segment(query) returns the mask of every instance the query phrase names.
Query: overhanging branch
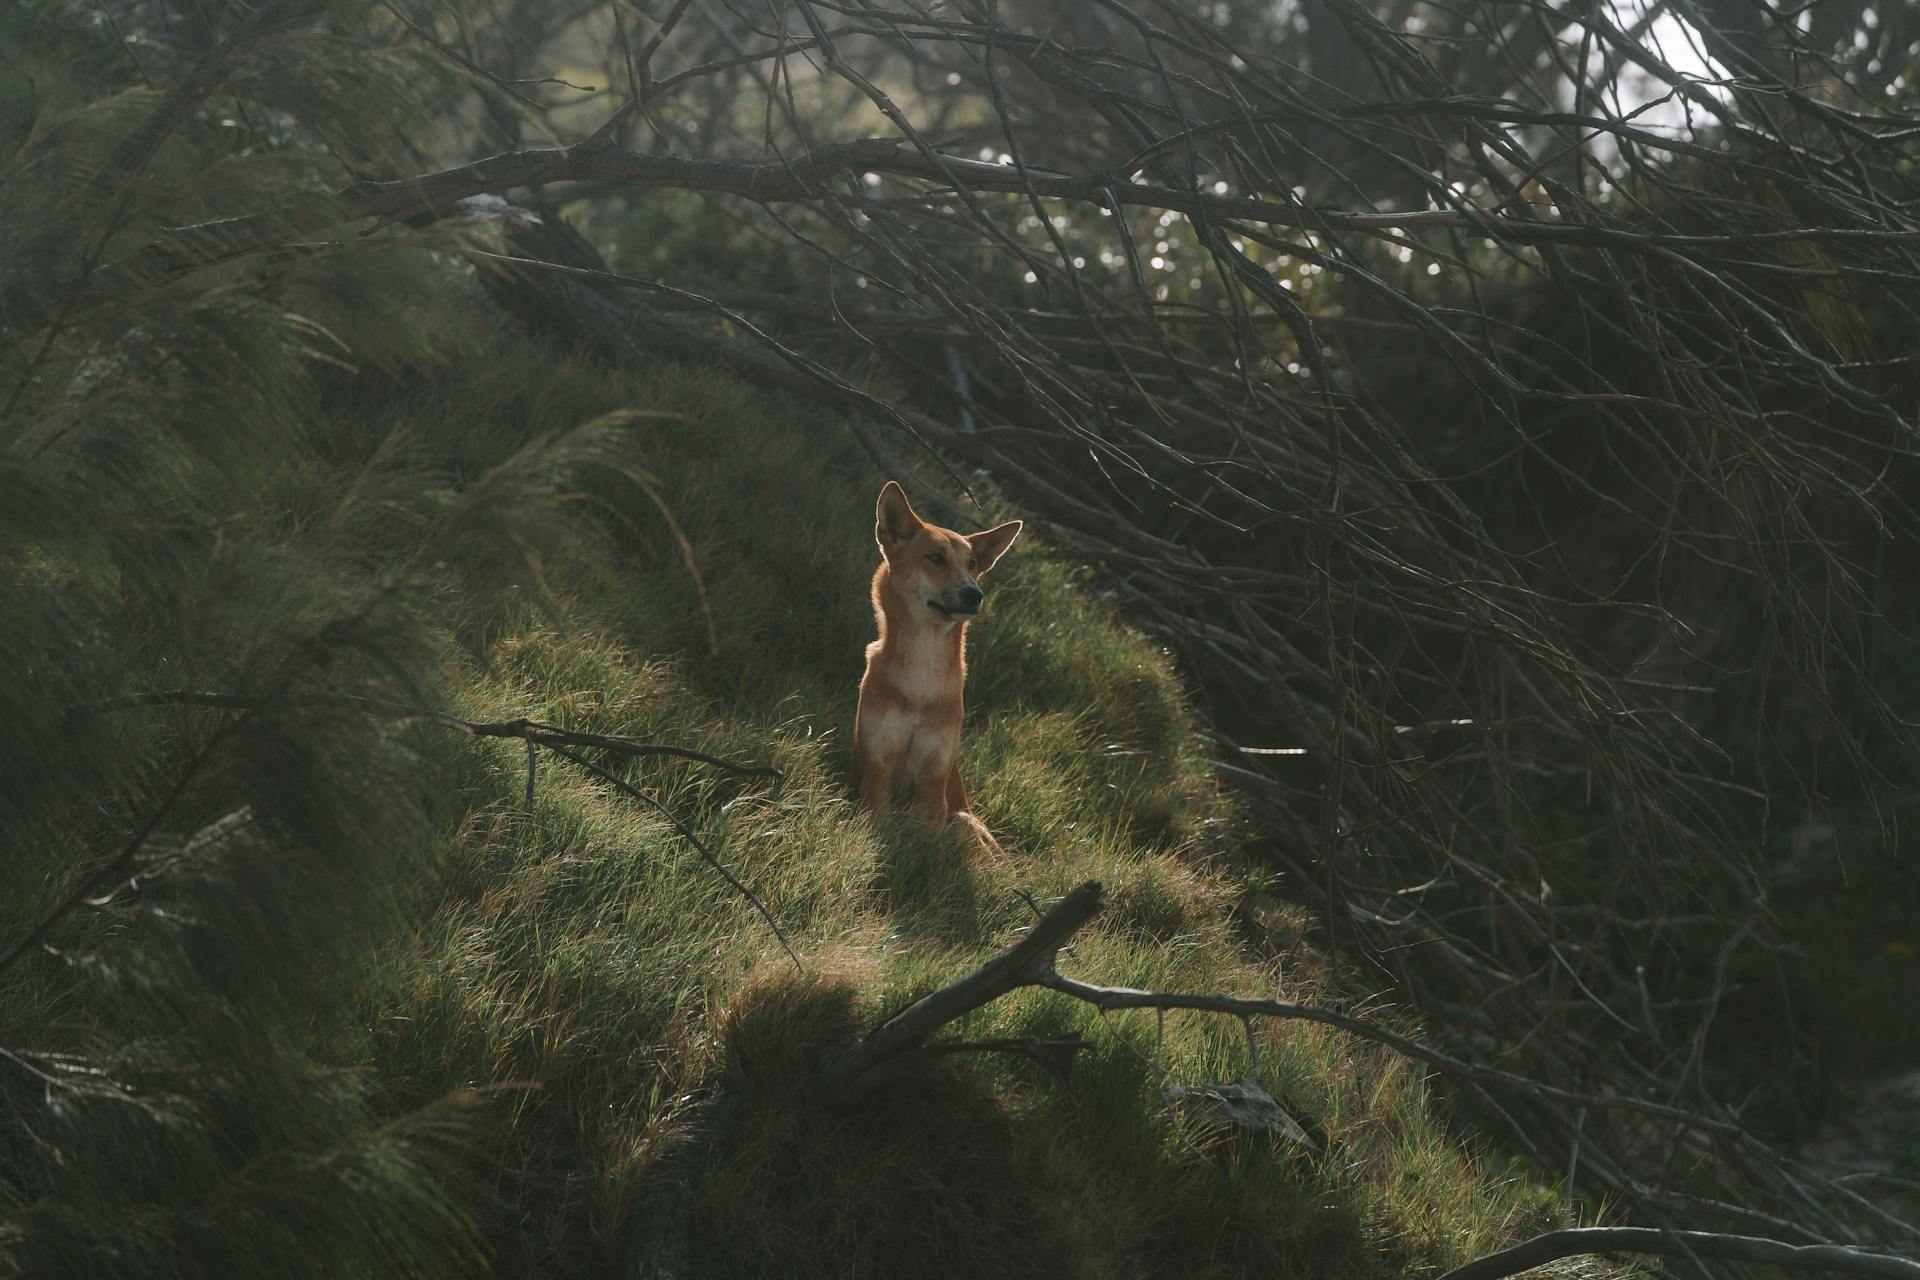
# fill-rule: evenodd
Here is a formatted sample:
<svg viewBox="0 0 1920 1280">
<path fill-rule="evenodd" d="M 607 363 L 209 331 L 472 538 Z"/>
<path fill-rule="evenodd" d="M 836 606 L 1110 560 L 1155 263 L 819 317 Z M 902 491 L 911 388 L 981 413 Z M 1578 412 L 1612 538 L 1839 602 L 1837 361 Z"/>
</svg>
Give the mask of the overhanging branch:
<svg viewBox="0 0 1920 1280">
<path fill-rule="evenodd" d="M 756 163 L 641 153 L 617 148 L 609 140 L 502 153 L 470 164 L 402 179 L 359 181 L 311 204 L 176 228 L 108 269 L 115 280 L 161 281 L 210 264 L 275 248 L 311 230 L 345 221 L 447 216 L 465 198 L 560 182 L 595 182 L 644 189 L 682 189 L 730 195 L 761 203 L 825 200 L 856 207 L 862 202 L 834 188 L 835 180 L 847 175 L 878 174 L 926 181 L 928 199 L 968 191 L 1035 195 L 1105 207 L 1116 205 L 1202 216 L 1211 215 L 1318 234 L 1460 231 L 1507 243 L 1582 246 L 1651 254 L 1678 249 L 1719 250 L 1790 244 L 1920 244 L 1920 227 L 1875 229 L 1802 226 L 1732 234 L 1691 234 L 1520 218 L 1470 210 L 1359 212 L 1317 209 L 1247 197 L 1139 183 L 1114 175 L 1078 175 L 1003 165 L 941 153 L 924 154 L 898 139 L 872 138 L 823 145 L 789 160 Z"/>
</svg>

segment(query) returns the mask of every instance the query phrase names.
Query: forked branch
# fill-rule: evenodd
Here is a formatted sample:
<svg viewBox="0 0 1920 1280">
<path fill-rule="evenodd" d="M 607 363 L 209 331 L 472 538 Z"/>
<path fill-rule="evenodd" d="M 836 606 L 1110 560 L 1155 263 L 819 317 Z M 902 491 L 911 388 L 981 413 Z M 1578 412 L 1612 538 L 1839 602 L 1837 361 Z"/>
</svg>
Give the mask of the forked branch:
<svg viewBox="0 0 1920 1280">
<path fill-rule="evenodd" d="M 1091 881 L 1079 885 L 1044 914 L 1025 937 L 960 979 L 924 997 L 890 1019 L 828 1066 L 829 1099 L 837 1108 L 850 1109 L 943 1052 L 971 1043 L 927 1044 L 928 1038 L 942 1027 L 1020 987 L 1041 986 L 1107 1010 L 1135 1008 L 1178 1009 L 1305 1020 L 1333 1026 L 1480 1085 L 1502 1084 L 1551 1102 L 1588 1107 L 1615 1107 L 1664 1116 L 1706 1129 L 1738 1131 L 1722 1122 L 1631 1098 L 1590 1097 L 1451 1057 L 1372 1023 L 1332 1010 L 1290 1002 L 1215 995 L 1186 995 L 1089 984 L 1061 976 L 1055 967 L 1059 951 L 1105 904 L 1102 884 Z M 1561 1258 L 1594 1253 L 1636 1253 L 1734 1261 L 1905 1280 L 1920 1280 L 1920 1263 L 1861 1248 L 1829 1244 L 1800 1245 L 1766 1238 L 1706 1232 L 1624 1227 L 1570 1229 L 1549 1233 L 1447 1272 L 1440 1280 L 1499 1280 Z"/>
<path fill-rule="evenodd" d="M 1630 1097 L 1583 1094 L 1456 1058 L 1367 1020 L 1330 1009 L 1293 1002 L 1212 994 L 1181 994 L 1096 985 L 1063 976 L 1056 969 L 1057 954 L 1070 938 L 1104 908 L 1104 889 L 1098 881 L 1080 884 L 1043 915 L 1024 938 L 964 977 L 920 999 L 882 1025 L 843 1056 L 832 1068 L 832 1094 L 836 1105 L 849 1108 L 903 1073 L 896 1060 L 919 1049 L 935 1031 L 1017 988 L 1038 985 L 1093 1005 L 1103 1011 L 1136 1008 L 1217 1012 L 1246 1019 L 1255 1016 L 1307 1021 L 1330 1025 L 1475 1084 L 1504 1086 L 1561 1105 L 1640 1112 L 1701 1129 L 1739 1136 L 1736 1126 L 1681 1109 Z"/>
</svg>

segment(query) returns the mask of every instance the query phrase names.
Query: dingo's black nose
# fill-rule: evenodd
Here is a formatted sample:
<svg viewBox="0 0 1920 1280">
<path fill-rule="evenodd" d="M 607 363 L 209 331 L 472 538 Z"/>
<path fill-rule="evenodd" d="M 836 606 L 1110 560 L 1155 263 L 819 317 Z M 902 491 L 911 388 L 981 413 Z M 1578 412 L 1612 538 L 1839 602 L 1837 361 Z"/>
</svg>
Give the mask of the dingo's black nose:
<svg viewBox="0 0 1920 1280">
<path fill-rule="evenodd" d="M 983 593 L 981 589 L 975 586 L 967 586 L 960 589 L 958 596 L 960 607 L 967 611 L 978 611 L 983 598 Z"/>
</svg>

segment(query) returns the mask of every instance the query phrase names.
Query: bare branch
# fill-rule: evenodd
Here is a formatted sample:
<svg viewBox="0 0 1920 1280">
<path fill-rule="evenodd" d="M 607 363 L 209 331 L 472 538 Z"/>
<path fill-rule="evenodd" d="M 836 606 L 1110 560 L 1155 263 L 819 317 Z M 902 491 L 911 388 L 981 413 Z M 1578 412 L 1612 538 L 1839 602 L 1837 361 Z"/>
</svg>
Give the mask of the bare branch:
<svg viewBox="0 0 1920 1280">
<path fill-rule="evenodd" d="M 1030 929 L 1024 938 L 961 979 L 922 998 L 887 1021 L 838 1060 L 831 1069 L 835 1106 L 851 1108 L 892 1077 L 879 1074 L 881 1065 L 920 1046 L 925 1039 L 940 1028 L 1018 987 L 1036 984 L 1052 966 L 1061 946 L 1103 907 L 1103 887 L 1090 880 L 1070 892 Z"/>
<path fill-rule="evenodd" d="M 1623 1253 L 1731 1260 L 1794 1270 L 1810 1270 L 1902 1280 L 1920 1280 L 1920 1262 L 1848 1246 L 1828 1245 L 1798 1245 L 1771 1239 L 1696 1231 L 1622 1227 L 1575 1228 L 1549 1233 L 1446 1272 L 1439 1280 L 1499 1280 L 1559 1259 L 1586 1254 Z"/>
<path fill-rule="evenodd" d="M 76 713 L 161 705 L 193 705 L 257 710 L 335 707 L 391 719 L 417 719 L 479 737 L 517 738 L 537 746 L 594 748 L 631 756 L 662 756 L 692 760 L 747 776 L 783 779 L 783 771 L 770 766 L 749 765 L 681 746 L 645 742 L 631 738 L 563 730 L 543 722 L 524 719 L 494 722 L 469 720 L 430 708 L 356 695 L 328 692 L 295 692 L 260 696 L 209 691 L 161 690 L 112 698 L 74 708 Z"/>
</svg>

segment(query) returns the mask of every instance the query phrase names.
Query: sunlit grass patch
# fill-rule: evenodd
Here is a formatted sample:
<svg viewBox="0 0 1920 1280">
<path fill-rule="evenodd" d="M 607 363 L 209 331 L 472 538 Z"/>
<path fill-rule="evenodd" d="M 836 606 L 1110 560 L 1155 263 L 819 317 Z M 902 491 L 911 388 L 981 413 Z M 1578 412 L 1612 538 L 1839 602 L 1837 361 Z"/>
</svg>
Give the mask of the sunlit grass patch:
<svg viewBox="0 0 1920 1280">
<path fill-rule="evenodd" d="M 668 1223 L 701 1274 L 1307 1274 L 1332 1277 L 1433 1271 L 1545 1218 L 1524 1190 L 1487 1176 L 1439 1122 L 1416 1069 L 1346 1036 L 1303 1023 L 1257 1026 L 1199 1013 L 1104 1015 L 1053 992 L 1024 988 L 953 1025 L 954 1037 L 1083 1037 L 1067 1077 L 1018 1055 L 954 1054 L 847 1115 L 831 1110 L 821 1081 L 832 1052 L 1012 941 L 1046 903 L 1087 878 L 1107 885 L 1107 908 L 1061 955 L 1062 970 L 1097 983 L 1312 999 L 1319 978 L 1244 947 L 1232 913 L 1246 891 L 1228 869 L 1232 825 L 1165 655 L 1120 623 L 1036 537 L 1022 542 L 989 580 L 991 610 L 973 629 L 964 765 L 975 808 L 1007 842 L 1008 858 L 988 861 L 902 815 L 874 822 L 851 802 L 848 740 L 869 615 L 873 474 L 831 423 L 769 423 L 766 405 L 711 377 L 664 373 L 643 381 L 543 364 L 524 395 L 494 376 L 448 385 L 445 425 L 419 424 L 430 441 L 499 399 L 529 402 L 563 380 L 570 415 L 641 404 L 681 416 L 643 420 L 630 455 L 694 549 L 699 578 L 637 499 L 587 562 L 549 557 L 538 590 L 500 598 L 449 675 L 463 712 L 652 738 L 783 769 L 777 785 L 664 758 L 609 765 L 679 815 L 772 910 L 795 944 L 797 969 L 750 906 L 723 884 L 659 814 L 548 756 L 528 812 L 520 744 L 486 743 L 458 769 L 467 816 L 453 825 L 442 864 L 446 896 L 389 960 L 370 1061 L 421 1089 L 517 1081 L 505 1180 L 491 1230 L 507 1269 L 617 1269 Z M 1327 1146 L 1323 1152 L 1222 1125 L 1201 1106 L 1166 1102 L 1166 1087 L 1256 1077 Z"/>
</svg>

